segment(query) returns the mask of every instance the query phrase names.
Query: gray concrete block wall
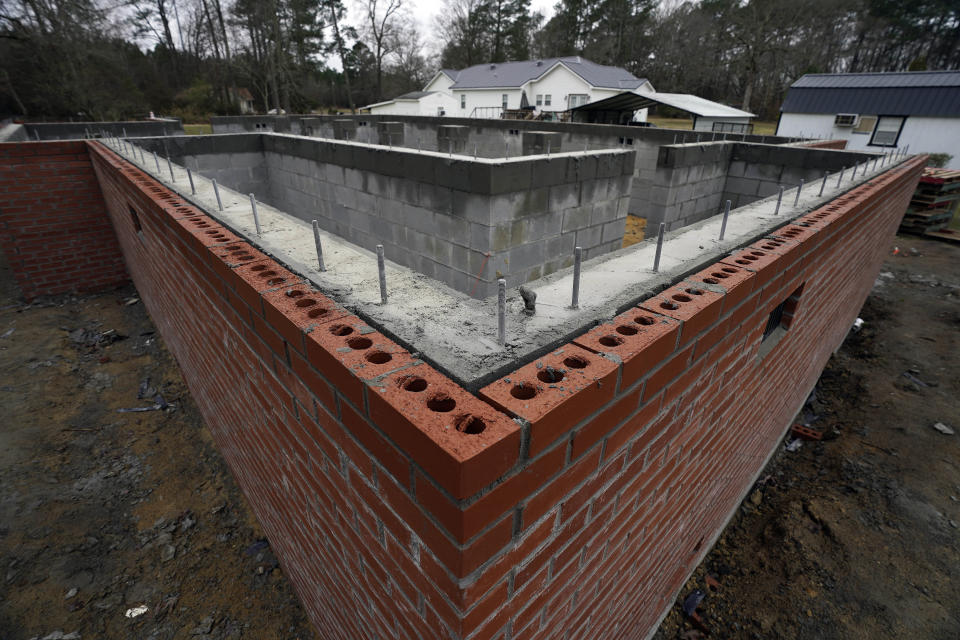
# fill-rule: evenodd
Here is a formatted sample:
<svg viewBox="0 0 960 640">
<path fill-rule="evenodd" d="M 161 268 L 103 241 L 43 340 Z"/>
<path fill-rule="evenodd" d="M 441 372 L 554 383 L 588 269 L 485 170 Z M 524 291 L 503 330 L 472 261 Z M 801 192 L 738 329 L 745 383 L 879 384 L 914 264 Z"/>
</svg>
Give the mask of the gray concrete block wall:
<svg viewBox="0 0 960 640">
<path fill-rule="evenodd" d="M 780 185 L 784 186 L 786 192 L 794 191 L 802 179 L 806 185 L 818 189 L 825 170 L 832 173 L 872 158 L 872 154 L 840 150 L 738 144 L 734 147 L 723 191 L 722 200 L 730 200 L 734 209 L 778 193 Z"/>
<path fill-rule="evenodd" d="M 383 243 L 388 258 L 438 279 L 467 294 L 482 297 L 496 293 L 496 278 L 503 276 L 514 287 L 570 265 L 574 245 L 581 245 L 591 257 L 621 246 L 633 169 L 632 155 L 622 152 L 579 158 L 551 158 L 531 156 L 528 161 L 514 161 L 500 165 L 404 153 L 395 150 L 264 135 L 264 160 L 269 176 L 271 204 L 305 220 L 317 219 L 321 227 L 370 250 Z M 565 216 L 571 220 L 567 229 L 562 228 Z"/>
<path fill-rule="evenodd" d="M 142 121 L 42 123 L 24 123 L 28 140 L 36 140 L 38 135 L 41 140 L 57 140 L 80 139 L 85 138 L 88 134 L 94 138 L 99 138 L 103 132 L 110 136 L 121 137 L 176 136 L 184 135 L 182 123 L 179 119 L 169 119 Z"/>
</svg>

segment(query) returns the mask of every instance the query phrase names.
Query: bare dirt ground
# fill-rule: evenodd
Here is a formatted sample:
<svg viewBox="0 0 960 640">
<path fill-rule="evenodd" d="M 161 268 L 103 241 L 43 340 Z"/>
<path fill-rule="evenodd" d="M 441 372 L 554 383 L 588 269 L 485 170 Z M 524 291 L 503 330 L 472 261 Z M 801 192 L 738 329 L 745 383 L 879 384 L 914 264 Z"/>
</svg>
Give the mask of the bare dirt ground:
<svg viewBox="0 0 960 640">
<path fill-rule="evenodd" d="M 176 367 L 144 309 L 132 287 L 102 295 L 60 298 L 29 306 L 19 303 L 10 271 L 0 264 L 0 640 L 57 639 L 203 638 L 314 639 L 300 605 L 212 441 Z M 164 405 L 167 409 L 120 413 L 118 409 Z M 147 607 L 139 616 L 127 617 L 136 607 Z"/>
<path fill-rule="evenodd" d="M 100 295 L 50 300 L 30 306 L 19 303 L 9 270 L 0 264 L 0 640 L 50 639 L 207 638 L 306 639 L 314 637 L 253 516 L 216 451 L 173 361 L 144 311 L 133 287 Z M 826 434 L 826 440 L 779 453 L 684 591 L 656 636 L 660 640 L 710 638 L 960 639 L 960 392 L 958 368 L 960 325 L 960 247 L 912 237 L 897 237 L 900 255 L 889 257 L 878 285 L 861 314 L 866 322 L 832 360 L 802 418 Z M 696 588 L 705 591 L 697 625 L 681 612 L 681 602 Z M 166 404 L 174 406 L 142 413 L 117 410 Z M 947 436 L 932 427 L 940 421 L 957 433 Z M 148 609 L 136 617 L 125 616 L 142 605 Z"/>
</svg>

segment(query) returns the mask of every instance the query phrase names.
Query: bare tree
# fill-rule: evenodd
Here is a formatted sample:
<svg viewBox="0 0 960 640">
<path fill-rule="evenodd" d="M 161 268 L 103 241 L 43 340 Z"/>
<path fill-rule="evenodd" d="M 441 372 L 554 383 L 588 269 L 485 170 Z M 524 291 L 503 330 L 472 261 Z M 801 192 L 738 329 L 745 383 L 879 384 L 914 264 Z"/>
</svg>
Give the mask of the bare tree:
<svg viewBox="0 0 960 640">
<path fill-rule="evenodd" d="M 383 96 L 383 71 L 385 58 L 393 52 L 398 39 L 396 36 L 400 23 L 402 0 L 366 0 L 364 4 L 365 18 L 365 24 L 361 33 L 367 41 L 367 45 L 374 57 L 376 70 L 376 99 L 381 100 Z"/>
</svg>

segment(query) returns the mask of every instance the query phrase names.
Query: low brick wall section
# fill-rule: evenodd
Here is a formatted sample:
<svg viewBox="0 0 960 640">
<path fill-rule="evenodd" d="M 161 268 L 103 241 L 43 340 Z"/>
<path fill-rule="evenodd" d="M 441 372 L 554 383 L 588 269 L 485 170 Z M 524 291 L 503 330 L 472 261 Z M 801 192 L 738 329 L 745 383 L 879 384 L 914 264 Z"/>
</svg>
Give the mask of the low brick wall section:
<svg viewBox="0 0 960 640">
<path fill-rule="evenodd" d="M 0 145 L 0 244 L 25 299 L 32 301 L 36 296 L 100 290 L 128 282 L 122 255 L 105 210 L 105 205 L 94 175 L 90 157 L 83 141 L 70 142 L 23 142 Z"/>
<path fill-rule="evenodd" d="M 806 143 L 801 146 L 812 148 L 818 148 L 840 150 L 846 150 L 847 141 L 843 139 L 837 139 L 835 140 L 824 140 Z"/>
<path fill-rule="evenodd" d="M 97 143 L 90 143 L 110 217 L 142 299 L 176 358 L 219 448 L 233 470 L 322 638 L 623 638 L 649 635 L 760 472 L 833 351 L 845 335 L 869 291 L 925 161 L 914 158 L 758 241 L 483 389 L 480 398 L 470 395 L 206 216 Z"/>
</svg>

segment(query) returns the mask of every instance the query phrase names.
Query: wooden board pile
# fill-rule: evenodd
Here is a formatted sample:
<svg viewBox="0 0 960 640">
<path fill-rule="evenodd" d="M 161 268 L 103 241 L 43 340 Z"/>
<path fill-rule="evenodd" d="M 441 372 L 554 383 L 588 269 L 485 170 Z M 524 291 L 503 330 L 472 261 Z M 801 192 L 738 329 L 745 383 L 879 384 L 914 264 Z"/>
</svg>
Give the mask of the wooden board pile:
<svg viewBox="0 0 960 640">
<path fill-rule="evenodd" d="M 953 217 L 957 202 L 960 198 L 960 171 L 926 167 L 900 226 L 900 231 L 915 234 L 922 234 L 938 232 L 945 229 Z"/>
</svg>

